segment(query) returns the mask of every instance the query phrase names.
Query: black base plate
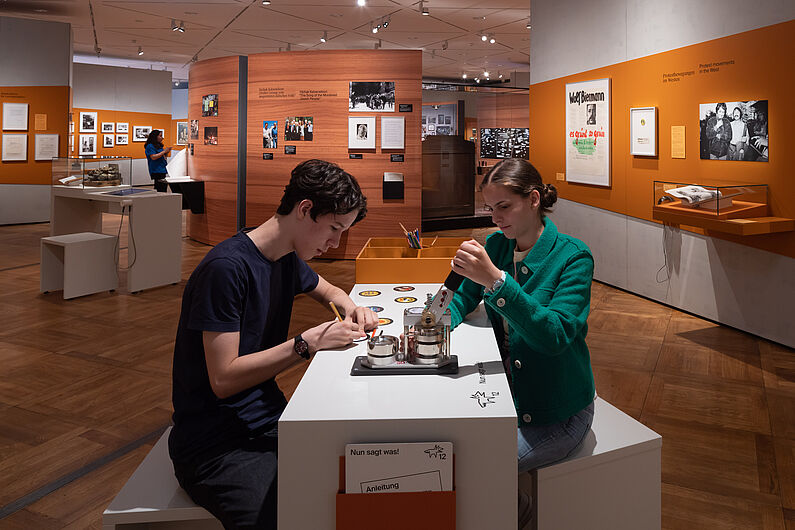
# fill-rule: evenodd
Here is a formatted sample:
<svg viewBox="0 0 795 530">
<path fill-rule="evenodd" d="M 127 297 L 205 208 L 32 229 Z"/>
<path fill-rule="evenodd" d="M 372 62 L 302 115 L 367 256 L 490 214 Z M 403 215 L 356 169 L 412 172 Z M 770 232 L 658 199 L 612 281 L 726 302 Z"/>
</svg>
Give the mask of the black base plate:
<svg viewBox="0 0 795 530">
<path fill-rule="evenodd" d="M 371 368 L 363 364 L 362 361 L 368 358 L 365 356 L 357 356 L 353 364 L 350 374 L 356 376 L 407 375 L 423 375 L 427 374 L 438 375 L 458 374 L 458 359 L 456 355 L 451 355 L 451 359 L 449 363 L 439 367 L 435 367 L 416 365 L 397 364 L 393 366 L 375 368 Z"/>
</svg>

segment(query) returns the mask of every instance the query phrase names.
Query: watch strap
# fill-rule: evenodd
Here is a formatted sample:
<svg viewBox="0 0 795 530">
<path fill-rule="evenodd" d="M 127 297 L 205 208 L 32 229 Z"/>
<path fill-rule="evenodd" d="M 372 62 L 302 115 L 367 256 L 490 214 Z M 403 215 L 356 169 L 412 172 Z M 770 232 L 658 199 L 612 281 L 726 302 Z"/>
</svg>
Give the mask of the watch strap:
<svg viewBox="0 0 795 530">
<path fill-rule="evenodd" d="M 309 360 L 310 356 L 309 347 L 308 343 L 303 338 L 300 333 L 294 339 L 294 343 L 293 347 L 296 354 L 305 359 Z"/>
</svg>

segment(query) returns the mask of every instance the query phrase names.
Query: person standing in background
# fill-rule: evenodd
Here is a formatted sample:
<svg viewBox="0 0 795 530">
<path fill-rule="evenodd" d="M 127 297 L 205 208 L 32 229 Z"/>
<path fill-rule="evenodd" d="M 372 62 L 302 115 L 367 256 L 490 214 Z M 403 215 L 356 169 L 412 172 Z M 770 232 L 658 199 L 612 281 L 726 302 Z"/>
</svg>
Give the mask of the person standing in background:
<svg viewBox="0 0 795 530">
<path fill-rule="evenodd" d="M 167 184 L 165 180 L 168 176 L 167 169 L 167 162 L 166 158 L 171 151 L 173 147 L 164 147 L 163 142 L 164 139 L 162 131 L 155 129 L 150 132 L 145 143 L 145 151 L 150 177 L 154 182 L 155 189 L 159 192 L 167 192 Z"/>
</svg>

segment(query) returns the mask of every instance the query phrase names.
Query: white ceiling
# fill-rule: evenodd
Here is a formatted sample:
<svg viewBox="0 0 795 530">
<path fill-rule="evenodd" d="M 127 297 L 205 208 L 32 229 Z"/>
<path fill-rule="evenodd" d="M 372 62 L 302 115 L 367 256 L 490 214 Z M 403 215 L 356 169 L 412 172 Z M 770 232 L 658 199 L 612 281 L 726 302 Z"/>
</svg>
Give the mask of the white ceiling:
<svg viewBox="0 0 795 530">
<path fill-rule="evenodd" d="M 428 0 L 424 2 L 431 16 L 420 15 L 419 0 L 368 0 L 365 7 L 356 6 L 356 0 L 273 0 L 268 7 L 257 0 L 0 0 L 0 15 L 71 23 L 73 29 L 75 61 L 171 70 L 175 79 L 185 79 L 192 58 L 205 59 L 230 55 L 275 52 L 289 48 L 294 51 L 332 49 L 373 49 L 378 41 L 383 49 L 423 49 L 423 77 L 427 79 L 458 79 L 466 72 L 471 80 L 486 70 L 507 73 L 529 71 L 529 21 L 530 0 L 492 0 L 487 8 L 485 0 Z M 371 27 L 387 18 L 390 26 L 373 35 Z M 184 22 L 185 33 L 171 31 L 171 19 Z M 495 35 L 496 43 L 483 42 L 480 37 L 483 32 Z M 98 60 L 95 50 L 94 32 L 101 52 Z M 327 43 L 319 42 L 324 30 L 328 33 Z M 137 54 L 139 45 L 144 51 L 143 57 Z"/>
</svg>

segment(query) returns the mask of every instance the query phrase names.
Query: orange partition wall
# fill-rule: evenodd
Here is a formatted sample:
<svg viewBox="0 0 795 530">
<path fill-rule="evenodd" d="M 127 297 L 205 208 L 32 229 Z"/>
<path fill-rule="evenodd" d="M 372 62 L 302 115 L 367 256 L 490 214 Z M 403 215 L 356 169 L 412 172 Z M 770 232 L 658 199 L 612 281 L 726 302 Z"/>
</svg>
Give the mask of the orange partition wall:
<svg viewBox="0 0 795 530">
<path fill-rule="evenodd" d="M 133 126 L 150 126 L 153 130 L 158 129 L 164 131 L 164 146 L 175 146 L 175 135 L 171 131 L 171 114 L 165 114 L 145 113 L 83 108 L 73 108 L 72 112 L 74 125 L 74 144 L 70 156 L 79 156 L 79 142 L 81 134 L 95 134 L 93 133 L 80 133 L 80 112 L 97 112 L 97 157 L 106 156 L 113 156 L 130 157 L 138 159 L 145 158 L 144 149 L 145 141 L 137 142 L 133 140 Z M 103 139 L 102 122 L 114 122 L 114 147 L 103 148 Z M 127 134 L 128 145 L 115 145 L 115 138 L 116 134 Z M 115 133 L 115 124 L 119 122 L 128 124 L 128 133 Z"/>
<path fill-rule="evenodd" d="M 200 242 L 215 244 L 234 234 L 237 228 L 237 158 L 238 136 L 238 71 L 240 59 L 237 55 L 197 62 L 191 66 L 189 77 L 189 94 L 188 121 L 195 118 L 199 124 L 198 139 L 189 138 L 188 142 L 194 144 L 194 155 L 187 154 L 188 175 L 195 179 L 205 181 L 205 214 L 188 214 L 187 235 Z M 211 94 L 218 94 L 218 116 L 202 117 L 202 97 Z M 204 134 L 207 127 L 217 128 L 216 144 L 205 143 Z"/>
<path fill-rule="evenodd" d="M 3 134 L 27 134 L 27 161 L 0 162 L 0 184 L 36 184 L 49 185 L 51 181 L 51 161 L 35 161 L 35 134 L 59 134 L 59 154 L 66 157 L 68 142 L 68 119 L 70 91 L 69 86 L 24 86 L 22 87 L 0 87 L 0 124 L 2 119 L 2 103 L 28 103 L 28 131 L 2 131 Z M 37 113 L 46 115 L 46 129 L 36 131 L 35 122 Z"/>
<path fill-rule="evenodd" d="M 344 234 L 339 248 L 330 250 L 324 257 L 353 259 L 371 236 L 403 236 L 398 221 L 411 228 L 419 227 L 421 218 L 421 158 L 422 154 L 420 122 L 422 113 L 421 78 L 422 62 L 420 50 L 333 50 L 258 54 L 249 56 L 248 85 L 246 223 L 249 227 L 262 223 L 274 213 L 293 168 L 302 161 L 316 157 L 336 163 L 355 176 L 368 199 L 368 213 L 366 218 Z M 349 112 L 349 81 L 391 81 L 395 83 L 395 112 Z M 376 116 L 376 148 L 368 150 L 348 150 L 348 116 Z M 381 150 L 381 121 L 382 117 L 403 117 L 405 149 Z M 313 141 L 285 141 L 284 126 L 286 117 L 313 117 Z M 401 172 L 404 177 L 404 199 L 384 200 L 382 194 L 383 173 Z M 275 149 L 263 148 L 263 124 L 265 120 L 278 122 L 278 143 Z M 296 146 L 296 155 L 285 155 L 284 145 Z M 398 104 L 412 104 L 412 112 L 399 112 Z M 390 154 L 403 154 L 404 162 L 391 162 Z M 349 153 L 362 154 L 362 159 L 349 159 Z M 272 154 L 273 160 L 263 160 L 263 153 Z"/>
<path fill-rule="evenodd" d="M 652 220 L 653 180 L 663 180 L 711 185 L 767 184 L 769 188 L 770 215 L 795 219 L 795 181 L 792 177 L 789 125 L 795 122 L 795 107 L 790 100 L 795 78 L 790 51 L 795 49 L 795 21 L 790 21 L 533 85 L 530 89 L 530 160 L 540 171 L 545 181 L 555 183 L 562 198 L 646 220 Z M 556 173 L 565 173 L 565 120 L 564 107 L 565 83 L 611 77 L 611 188 L 572 184 L 556 180 Z M 743 162 L 700 159 L 699 103 L 768 99 L 770 162 Z M 658 109 L 658 156 L 653 158 L 630 156 L 629 108 L 655 105 Z M 741 237 L 709 231 L 714 236 L 795 258 L 795 232 Z M 671 159 L 671 126 L 686 126 L 686 159 Z M 687 227 L 695 232 L 703 230 Z"/>
</svg>

